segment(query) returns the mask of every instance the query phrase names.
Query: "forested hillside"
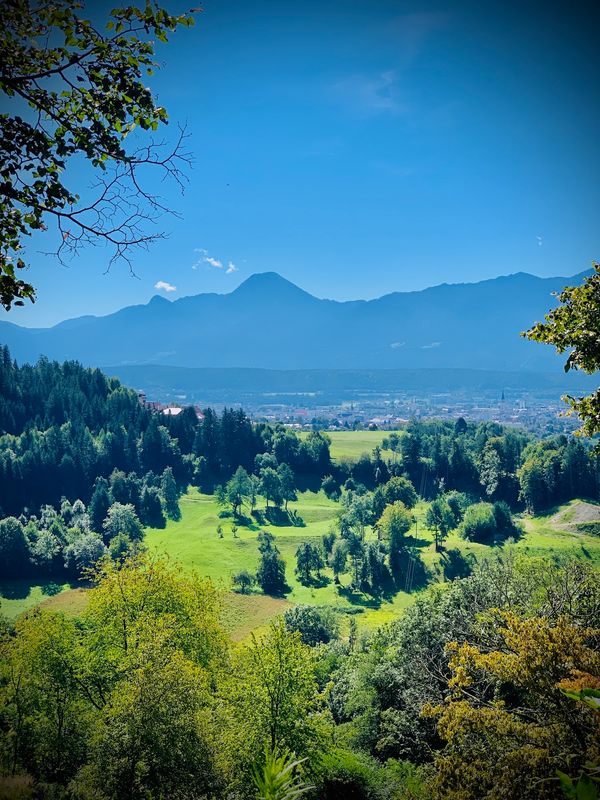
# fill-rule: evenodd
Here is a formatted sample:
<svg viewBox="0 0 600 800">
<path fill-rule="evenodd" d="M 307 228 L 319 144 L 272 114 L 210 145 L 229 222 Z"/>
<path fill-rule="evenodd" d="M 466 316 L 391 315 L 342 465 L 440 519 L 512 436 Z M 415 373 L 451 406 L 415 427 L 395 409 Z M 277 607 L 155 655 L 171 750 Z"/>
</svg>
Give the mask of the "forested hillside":
<svg viewBox="0 0 600 800">
<path fill-rule="evenodd" d="M 562 800 L 564 787 L 588 792 L 568 796 L 593 798 L 598 741 L 597 677 L 600 667 L 596 626 L 600 607 L 599 575 L 585 564 L 491 558 L 477 565 L 472 575 L 422 595 L 404 617 L 369 638 L 358 638 L 352 624 L 343 639 L 316 609 L 298 606 L 244 646 L 232 647 L 218 621 L 218 596 L 210 582 L 180 573 L 168 562 L 139 556 L 117 564 L 107 561 L 96 571 L 87 608 L 79 620 L 47 610 L 23 616 L 0 636 L 0 714 L 3 738 L 0 760 L 7 797 L 68 798 L 114 800 L 167 797 L 206 800 L 305 797 L 309 800 L 483 800 Z M 325 628 L 329 639 L 314 635 Z"/>
<path fill-rule="evenodd" d="M 508 800 L 560 800 L 563 785 L 587 785 L 596 746 L 594 696 L 599 666 L 594 625 L 600 603 L 593 521 L 574 528 L 589 564 L 572 559 L 573 548 L 550 560 L 510 546 L 524 534 L 522 513 L 535 514 L 576 497 L 599 499 L 599 458 L 579 439 L 563 436 L 540 440 L 527 432 L 489 423 L 411 421 L 403 430 L 381 433 L 379 446 L 357 457 L 332 459 L 327 435 L 314 430 L 302 436 L 280 425 L 253 424 L 241 410 L 184 409 L 172 417 L 150 407 L 116 380 L 73 362 L 18 366 L 4 347 L 0 372 L 0 463 L 1 467 L 0 578 L 60 583 L 84 577 L 89 587 L 69 614 L 42 607 L 5 624 L 0 642 L 0 767 L 13 797 L 120 800 L 133 797 L 220 800 L 284 797 L 266 792 L 273 780 L 307 800 L 475 800 L 499 797 Z M 206 549 L 200 560 L 212 574 L 221 559 L 256 559 L 256 568 L 230 571 L 231 592 L 218 591 L 197 569 L 185 573 L 146 544 L 165 527 L 165 551 Z M 235 646 L 222 626 L 223 610 L 240 607 L 236 599 L 260 598 L 280 604 L 264 618 L 270 626 Z M 372 632 L 357 623 L 357 614 L 402 596 L 409 608 L 391 624 Z M 182 517 L 200 502 L 219 510 L 213 528 L 199 530 Z M 285 603 L 293 582 L 310 602 Z M 341 605 L 318 605 L 321 591 Z M 313 523 L 326 510 L 331 524 Z M 306 498 L 322 498 L 316 513 Z"/>
<path fill-rule="evenodd" d="M 301 490 L 322 488 L 329 497 L 340 501 L 341 532 L 349 541 L 338 545 L 338 558 L 350 558 L 357 589 L 384 587 L 403 559 L 373 544 L 363 543 L 365 526 L 378 526 L 384 531 L 410 524 L 410 516 L 392 516 L 391 505 L 399 502 L 409 510 L 420 499 L 433 502 L 428 517 L 440 547 L 447 533 L 461 524 L 467 538 L 483 542 L 515 534 L 510 514 L 524 508 L 533 514 L 576 497 L 598 498 L 600 479 L 599 458 L 573 436 L 537 440 L 530 434 L 491 423 L 475 425 L 467 422 L 410 422 L 402 432 L 391 432 L 375 450 L 352 461 L 332 461 L 327 436 L 316 431 L 303 438 L 281 425 L 252 424 L 242 410 L 204 411 L 201 420 L 191 406 L 175 416 L 166 416 L 142 404 L 135 393 L 97 371 L 72 362 L 60 364 L 42 359 L 34 366 L 18 366 L 4 347 L 0 366 L 0 531 L 1 575 L 5 577 L 32 576 L 77 577 L 109 552 L 115 558 L 143 545 L 143 526 L 162 527 L 167 519 L 179 519 L 179 496 L 192 484 L 211 494 L 241 520 L 246 505 L 254 515 L 259 496 L 263 497 L 270 520 L 276 512 L 296 523 L 287 508 Z M 303 556 L 308 574 L 322 556 L 309 550 Z M 281 589 L 285 581 L 274 576 L 265 583 L 267 590 Z M 333 541 L 326 555 L 333 558 Z"/>
</svg>

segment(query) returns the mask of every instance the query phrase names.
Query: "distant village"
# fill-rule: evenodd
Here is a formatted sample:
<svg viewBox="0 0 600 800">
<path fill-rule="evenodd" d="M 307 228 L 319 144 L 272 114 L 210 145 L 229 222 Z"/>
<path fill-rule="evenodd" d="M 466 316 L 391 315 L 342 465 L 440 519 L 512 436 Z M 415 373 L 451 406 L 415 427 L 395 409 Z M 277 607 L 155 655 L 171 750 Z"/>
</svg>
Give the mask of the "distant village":
<svg viewBox="0 0 600 800">
<path fill-rule="evenodd" d="M 564 414 L 566 406 L 558 394 L 509 391 L 495 392 L 456 392 L 420 394 L 414 393 L 381 394 L 362 392 L 349 399 L 329 398 L 317 393 L 304 393 L 280 395 L 248 394 L 237 400 L 207 396 L 205 400 L 176 393 L 161 401 L 148 399 L 144 391 L 138 391 L 140 403 L 166 416 L 176 416 L 187 406 L 192 406 L 199 421 L 204 418 L 202 408 L 242 407 L 254 421 L 277 422 L 296 430 L 339 430 L 374 429 L 391 430 L 401 428 L 412 419 L 454 419 L 461 417 L 474 422 L 491 421 L 522 428 L 541 434 L 570 433 L 578 427 L 577 420 Z"/>
</svg>

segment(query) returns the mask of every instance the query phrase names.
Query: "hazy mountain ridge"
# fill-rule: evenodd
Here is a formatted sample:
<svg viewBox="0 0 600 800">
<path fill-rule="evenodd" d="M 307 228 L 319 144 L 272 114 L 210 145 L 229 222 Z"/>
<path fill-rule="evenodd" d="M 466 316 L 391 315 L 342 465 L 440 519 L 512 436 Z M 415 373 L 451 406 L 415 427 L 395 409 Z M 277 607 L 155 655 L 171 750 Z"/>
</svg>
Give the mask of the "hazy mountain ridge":
<svg viewBox="0 0 600 800">
<path fill-rule="evenodd" d="M 8 344 L 15 359 L 29 362 L 44 354 L 50 358 L 79 360 L 94 365 L 160 364 L 183 367 L 248 367 L 268 369 L 382 369 L 457 368 L 529 371 L 561 369 L 562 362 L 551 349 L 526 341 L 518 334 L 539 319 L 555 304 L 552 295 L 566 285 L 580 283 L 585 273 L 571 277 L 541 278 L 523 272 L 470 284 L 443 284 L 420 291 L 390 293 L 378 299 L 343 302 L 316 298 L 274 272 L 253 275 L 230 294 L 199 294 L 172 301 L 156 295 L 145 305 L 130 306 L 103 317 L 88 316 L 62 322 L 51 328 L 26 329 L 9 322 L 0 322 L 0 342 Z"/>
</svg>

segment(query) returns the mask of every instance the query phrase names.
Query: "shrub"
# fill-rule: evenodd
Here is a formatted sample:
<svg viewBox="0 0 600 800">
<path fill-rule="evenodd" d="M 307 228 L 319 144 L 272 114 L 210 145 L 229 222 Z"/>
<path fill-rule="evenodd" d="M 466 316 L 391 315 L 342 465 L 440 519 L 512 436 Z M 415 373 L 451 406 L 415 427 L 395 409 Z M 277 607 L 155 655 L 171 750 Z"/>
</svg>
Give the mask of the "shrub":
<svg viewBox="0 0 600 800">
<path fill-rule="evenodd" d="M 473 541 L 484 543 L 492 543 L 498 529 L 496 515 L 494 509 L 494 505 L 490 503 L 481 502 L 468 507 L 465 513 L 462 525 L 462 534 L 464 538 Z"/>
<path fill-rule="evenodd" d="M 232 576 L 232 584 L 235 590 L 243 594 L 247 594 L 250 590 L 256 581 L 256 577 L 246 570 L 242 570 Z"/>
<path fill-rule="evenodd" d="M 367 755 L 340 749 L 336 749 L 324 755 L 321 761 L 319 778 L 318 797 L 322 800 L 366 800 L 384 800 L 384 770 L 376 761 Z"/>
<path fill-rule="evenodd" d="M 321 488 L 327 497 L 331 499 L 338 499 L 340 495 L 340 489 L 338 484 L 334 477 L 330 475 L 328 475 L 323 478 L 321 485 Z"/>
</svg>

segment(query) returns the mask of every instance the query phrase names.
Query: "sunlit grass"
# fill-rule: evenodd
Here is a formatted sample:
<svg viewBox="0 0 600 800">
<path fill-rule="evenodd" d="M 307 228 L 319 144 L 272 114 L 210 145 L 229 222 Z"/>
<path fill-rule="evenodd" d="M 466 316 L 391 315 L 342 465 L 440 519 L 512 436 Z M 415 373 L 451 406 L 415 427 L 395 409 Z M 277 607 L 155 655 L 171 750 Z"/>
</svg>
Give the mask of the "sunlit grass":
<svg viewBox="0 0 600 800">
<path fill-rule="evenodd" d="M 164 529 L 147 529 L 146 544 L 151 553 L 166 554 L 184 569 L 210 578 L 223 592 L 223 623 L 235 641 L 244 639 L 253 631 L 261 628 L 292 604 L 302 603 L 333 607 L 346 614 L 354 614 L 360 629 L 371 629 L 397 618 L 419 593 L 411 586 L 401 586 L 413 591 L 400 591 L 394 595 L 376 598 L 349 591 L 350 575 L 342 576 L 341 585 L 336 587 L 331 569 L 322 570 L 323 579 L 318 585 L 306 586 L 299 582 L 294 572 L 296 549 L 306 539 L 320 544 L 323 535 L 335 526 L 339 505 L 320 492 L 300 492 L 297 502 L 289 504 L 304 524 L 295 526 L 282 513 L 277 524 L 246 515 L 241 521 L 223 514 L 213 496 L 203 494 L 193 487 L 181 499 L 182 519 L 178 522 L 169 521 Z M 534 519 L 524 514 L 518 520 L 525 534 L 512 545 L 518 553 L 534 556 L 547 555 L 574 556 L 600 566 L 600 538 L 558 529 L 553 518 L 557 511 L 574 508 L 575 501 Z M 75 615 L 81 612 L 86 602 L 86 590 L 69 586 L 33 585 L 25 581 L 6 581 L 0 586 L 2 613 L 12 619 L 25 610 L 41 603 L 47 608 Z M 255 572 L 259 563 L 258 532 L 265 529 L 272 533 L 286 563 L 286 575 L 289 591 L 283 599 L 264 596 L 258 589 L 246 596 L 231 592 L 231 577 L 242 569 Z M 424 526 L 428 503 L 420 501 L 414 511 L 415 523 L 410 532 L 410 543 L 435 580 L 443 579 L 442 555 L 435 550 L 432 533 Z M 470 553 L 479 558 L 498 549 L 463 540 L 457 532 L 452 532 L 445 543 L 446 549 L 457 548 L 465 555 Z M 368 528 L 367 539 L 374 539 L 374 533 Z M 234 537 L 232 528 L 234 524 L 238 527 Z M 218 525 L 222 528 L 222 539 L 218 533 Z M 258 508 L 264 511 L 264 500 Z"/>
<path fill-rule="evenodd" d="M 370 455 L 376 446 L 381 446 L 382 440 L 390 435 L 390 431 L 375 430 L 377 431 L 364 430 L 360 431 L 327 431 L 326 434 L 331 440 L 330 452 L 331 456 L 335 460 L 357 460 L 362 454 L 366 453 Z M 382 451 L 387 459 L 393 457 L 392 451 Z M 303 438 L 308 435 L 305 431 L 300 434 Z M 396 433 L 402 435 L 401 431 Z"/>
</svg>

